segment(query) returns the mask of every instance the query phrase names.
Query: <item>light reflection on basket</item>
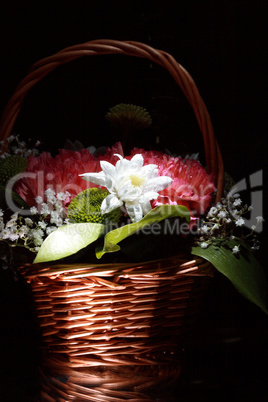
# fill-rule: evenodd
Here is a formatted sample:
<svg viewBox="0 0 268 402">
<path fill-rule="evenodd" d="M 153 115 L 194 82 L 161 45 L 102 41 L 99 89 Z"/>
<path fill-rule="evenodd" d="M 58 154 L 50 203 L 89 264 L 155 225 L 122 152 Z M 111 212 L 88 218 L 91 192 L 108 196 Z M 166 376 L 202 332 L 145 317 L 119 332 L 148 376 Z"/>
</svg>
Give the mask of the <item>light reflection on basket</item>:
<svg viewBox="0 0 268 402">
<path fill-rule="evenodd" d="M 59 397 L 80 400 L 104 401 L 123 400 L 151 400 L 150 395 L 164 391 L 167 398 L 167 389 L 178 380 L 181 370 L 183 358 L 183 351 L 189 331 L 192 327 L 208 282 L 207 278 L 212 275 L 212 266 L 201 259 L 187 261 L 184 255 L 140 264 L 119 264 L 93 265 L 79 264 L 66 266 L 45 264 L 25 265 L 20 271 L 30 285 L 33 293 L 36 314 L 41 328 L 43 346 L 43 400 L 60 400 Z"/>
</svg>

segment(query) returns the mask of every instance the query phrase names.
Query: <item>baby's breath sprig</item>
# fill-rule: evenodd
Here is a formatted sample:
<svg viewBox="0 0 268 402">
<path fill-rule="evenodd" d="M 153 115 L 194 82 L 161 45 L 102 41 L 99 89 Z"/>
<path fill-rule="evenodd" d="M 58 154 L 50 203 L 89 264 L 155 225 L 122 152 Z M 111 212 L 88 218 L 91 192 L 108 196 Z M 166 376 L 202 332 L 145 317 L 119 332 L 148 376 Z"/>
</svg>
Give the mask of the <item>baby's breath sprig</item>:
<svg viewBox="0 0 268 402">
<path fill-rule="evenodd" d="M 43 242 L 48 235 L 62 225 L 68 223 L 66 211 L 62 203 L 67 200 L 70 195 L 67 191 L 58 193 L 51 189 L 46 189 L 44 199 L 40 196 L 36 197 L 36 206 L 30 207 L 30 216 L 25 217 L 16 212 L 10 216 L 10 219 L 4 224 L 4 211 L 0 209 L 0 239 L 6 242 L 11 246 L 22 246 L 34 252 L 38 252 Z"/>
<path fill-rule="evenodd" d="M 39 141 L 35 141 L 34 146 L 33 148 L 31 139 L 26 140 L 28 142 L 20 140 L 20 136 L 18 135 L 10 135 L 7 139 L 6 141 L 0 141 L 0 157 L 2 158 L 6 158 L 13 155 L 16 155 L 27 158 L 29 155 L 38 156 L 39 152 L 38 147 L 40 146 L 41 142 Z"/>
<path fill-rule="evenodd" d="M 252 250 L 257 250 L 259 247 L 259 242 L 256 235 L 256 226 L 264 220 L 260 215 L 255 219 L 257 220 L 256 225 L 252 226 L 250 233 L 245 233 L 244 226 L 245 228 L 245 220 L 243 217 L 254 208 L 246 204 L 244 205 L 238 194 L 233 195 L 228 195 L 215 205 L 211 207 L 207 214 L 200 222 L 200 226 L 198 229 L 198 236 L 195 242 L 202 248 L 206 248 L 211 244 L 216 244 L 228 241 L 237 238 L 245 240 L 250 245 Z M 233 254 L 239 254 L 239 246 L 234 246 L 232 250 Z"/>
</svg>

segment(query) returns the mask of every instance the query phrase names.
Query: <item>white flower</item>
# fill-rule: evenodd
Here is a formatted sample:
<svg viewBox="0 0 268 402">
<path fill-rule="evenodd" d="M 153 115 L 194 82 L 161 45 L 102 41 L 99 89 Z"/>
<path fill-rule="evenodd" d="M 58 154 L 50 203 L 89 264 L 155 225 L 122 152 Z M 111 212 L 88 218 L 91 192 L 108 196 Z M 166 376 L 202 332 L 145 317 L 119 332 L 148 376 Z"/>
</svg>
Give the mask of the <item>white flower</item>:
<svg viewBox="0 0 268 402">
<path fill-rule="evenodd" d="M 20 238 L 22 238 L 26 236 L 30 229 L 25 225 L 22 225 L 18 230 L 18 234 Z"/>
<path fill-rule="evenodd" d="M 34 215 L 38 213 L 38 211 L 36 207 L 31 207 L 30 210 L 31 214 Z"/>
<path fill-rule="evenodd" d="M 235 221 L 236 226 L 243 226 L 245 222 L 243 218 L 240 218 Z"/>
<path fill-rule="evenodd" d="M 2 209 L 0 207 L 0 216 L 1 218 L 4 214 Z"/>
<path fill-rule="evenodd" d="M 41 229 L 36 229 L 32 230 L 32 233 L 33 237 L 37 238 L 38 237 L 43 237 L 44 233 L 42 229 L 40 228 Z"/>
<path fill-rule="evenodd" d="M 225 211 L 221 211 L 218 213 L 218 217 L 221 218 L 225 218 L 226 216 L 226 212 Z"/>
<path fill-rule="evenodd" d="M 17 226 L 16 221 L 12 219 L 10 220 L 6 223 L 6 228 L 12 228 Z"/>
<path fill-rule="evenodd" d="M 253 250 L 259 250 L 260 246 L 257 244 L 254 245 L 250 248 Z"/>
<path fill-rule="evenodd" d="M 43 202 L 43 198 L 41 196 L 37 196 L 35 199 L 36 203 L 39 204 Z"/>
<path fill-rule="evenodd" d="M 211 217 L 216 214 L 217 210 L 217 208 L 215 207 L 211 207 L 208 213 L 208 217 Z"/>
<path fill-rule="evenodd" d="M 257 223 L 260 223 L 264 221 L 264 218 L 262 216 L 258 216 L 256 217 Z"/>
<path fill-rule="evenodd" d="M 234 246 L 232 250 L 232 253 L 235 254 L 239 253 L 240 249 L 239 250 L 239 246 Z"/>
<path fill-rule="evenodd" d="M 35 236 L 34 239 L 34 244 L 37 246 L 41 246 L 43 242 L 43 239 L 41 237 L 37 236 Z"/>
<path fill-rule="evenodd" d="M 58 200 L 63 201 L 67 198 L 68 194 L 67 196 L 66 192 L 61 192 L 57 193 L 57 196 L 56 196 Z"/>
<path fill-rule="evenodd" d="M 11 219 L 14 221 L 18 219 L 18 212 L 15 212 L 15 213 L 11 215 Z"/>
<path fill-rule="evenodd" d="M 62 205 L 60 204 L 62 203 L 56 202 L 54 206 L 55 207 L 57 212 L 60 214 L 62 214 L 64 211 L 64 209 Z"/>
<path fill-rule="evenodd" d="M 4 239 L 8 239 L 10 237 L 11 233 L 11 231 L 9 229 L 5 228 L 2 232 L 2 238 Z"/>
<path fill-rule="evenodd" d="M 53 219 L 56 220 L 59 218 L 59 213 L 56 211 L 51 211 L 51 217 L 50 221 L 52 222 Z"/>
<path fill-rule="evenodd" d="M 203 242 L 200 244 L 201 248 L 206 249 L 208 247 L 208 243 L 204 242 Z"/>
<path fill-rule="evenodd" d="M 210 228 L 206 225 L 203 225 L 201 228 L 202 233 L 207 234 L 208 233 Z"/>
<path fill-rule="evenodd" d="M 63 223 L 63 221 L 58 211 L 53 211 L 51 212 L 51 216 L 50 223 L 52 224 L 56 224 L 57 226 L 61 226 Z"/>
<path fill-rule="evenodd" d="M 39 221 L 38 224 L 38 225 L 41 229 L 45 229 L 47 225 L 47 223 L 43 221 Z"/>
<path fill-rule="evenodd" d="M 219 225 L 218 224 L 214 224 L 212 228 L 212 230 L 218 230 L 219 229 Z"/>
<path fill-rule="evenodd" d="M 49 226 L 51 227 L 47 227 L 46 230 L 46 234 L 48 235 L 54 231 L 57 230 L 57 227 Z"/>
<path fill-rule="evenodd" d="M 17 240 L 19 237 L 20 236 L 16 233 L 11 233 L 9 237 L 10 240 L 13 241 Z"/>
<path fill-rule="evenodd" d="M 8 144 L 9 143 L 12 142 L 15 138 L 15 136 L 14 135 L 10 135 L 7 139 Z"/>
<path fill-rule="evenodd" d="M 26 225 L 31 227 L 33 224 L 33 223 L 32 219 L 31 219 L 27 217 L 26 216 L 25 221 Z"/>
<path fill-rule="evenodd" d="M 132 221 L 137 222 L 152 209 L 150 201 L 158 197 L 158 192 L 169 186 L 173 181 L 170 177 L 164 176 L 158 176 L 158 170 L 156 164 L 150 164 L 143 166 L 144 160 L 141 154 L 134 155 L 131 160 L 124 159 L 122 156 L 117 154 L 119 158 L 115 166 L 106 161 L 100 161 L 102 171 L 98 173 L 85 173 L 81 175 L 83 179 L 107 188 L 110 193 L 102 202 L 101 209 L 102 214 L 107 213 L 125 204 L 126 209 Z"/>
<path fill-rule="evenodd" d="M 47 202 L 53 204 L 56 202 L 55 191 L 50 188 L 49 188 L 45 191 L 46 199 L 47 197 Z"/>
<path fill-rule="evenodd" d="M 41 205 L 42 207 L 40 212 L 41 214 L 46 215 L 50 214 L 50 210 L 47 204 L 46 203 L 42 203 Z"/>
<path fill-rule="evenodd" d="M 45 190 L 45 193 L 46 197 L 51 197 L 55 195 L 55 191 L 53 189 L 49 188 Z"/>
<path fill-rule="evenodd" d="M 35 245 L 35 246 L 39 246 L 43 243 L 43 239 L 44 233 L 42 229 L 33 229 L 31 232 L 31 238 L 32 238 Z"/>
<path fill-rule="evenodd" d="M 236 207 L 241 205 L 242 204 L 242 200 L 239 198 L 238 198 L 233 202 L 233 206 L 235 206 Z"/>
<path fill-rule="evenodd" d="M 56 221 L 55 219 L 55 222 L 51 222 L 51 223 L 55 223 L 59 228 L 60 225 L 61 227 L 63 223 L 63 219 L 59 217 Z"/>
</svg>

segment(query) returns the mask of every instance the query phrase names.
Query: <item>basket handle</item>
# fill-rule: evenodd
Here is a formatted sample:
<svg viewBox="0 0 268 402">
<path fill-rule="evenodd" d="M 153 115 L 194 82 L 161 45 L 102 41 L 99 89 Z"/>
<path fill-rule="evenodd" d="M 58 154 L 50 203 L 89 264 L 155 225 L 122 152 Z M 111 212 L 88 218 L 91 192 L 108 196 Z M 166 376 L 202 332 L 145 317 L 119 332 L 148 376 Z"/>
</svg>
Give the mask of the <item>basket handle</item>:
<svg viewBox="0 0 268 402">
<path fill-rule="evenodd" d="M 0 140 L 5 140 L 10 134 L 20 111 L 23 100 L 30 89 L 38 82 L 57 67 L 71 61 L 84 56 L 91 56 L 109 54 L 120 54 L 138 57 L 147 59 L 160 65 L 166 69 L 174 79 L 179 86 L 192 107 L 198 123 L 203 138 L 207 168 L 208 172 L 214 174 L 217 191 L 217 199 L 221 199 L 223 184 L 223 164 L 220 150 L 214 134 L 213 128 L 208 111 L 190 74 L 169 54 L 163 51 L 155 49 L 145 44 L 137 42 L 128 41 L 104 40 L 96 40 L 72 46 L 64 49 L 51 56 L 44 58 L 33 65 L 28 74 L 18 85 L 13 95 L 7 104 L 2 116 L 0 123 Z"/>
</svg>

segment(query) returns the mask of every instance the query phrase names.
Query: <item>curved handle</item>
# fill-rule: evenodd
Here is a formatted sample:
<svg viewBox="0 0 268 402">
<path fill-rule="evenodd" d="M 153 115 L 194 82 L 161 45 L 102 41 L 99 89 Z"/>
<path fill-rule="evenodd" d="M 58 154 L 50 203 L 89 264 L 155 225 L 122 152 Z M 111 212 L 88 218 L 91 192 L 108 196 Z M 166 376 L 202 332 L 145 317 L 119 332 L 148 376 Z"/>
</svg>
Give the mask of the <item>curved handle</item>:
<svg viewBox="0 0 268 402">
<path fill-rule="evenodd" d="M 223 163 L 219 147 L 215 137 L 210 117 L 206 107 L 190 74 L 169 54 L 163 51 L 155 49 L 143 43 L 128 41 L 106 40 L 102 39 L 88 42 L 66 48 L 49 57 L 44 58 L 33 65 L 28 74 L 18 85 L 13 95 L 7 104 L 2 116 L 0 123 L 0 139 L 5 140 L 10 134 L 20 111 L 23 100 L 27 93 L 34 85 L 57 67 L 71 61 L 84 56 L 92 56 L 110 54 L 120 54 L 138 57 L 147 59 L 160 65 L 167 70 L 179 86 L 192 107 L 198 123 L 203 138 L 207 168 L 208 172 L 214 173 L 217 190 L 217 199 L 219 200 L 222 194 L 223 182 Z"/>
</svg>

